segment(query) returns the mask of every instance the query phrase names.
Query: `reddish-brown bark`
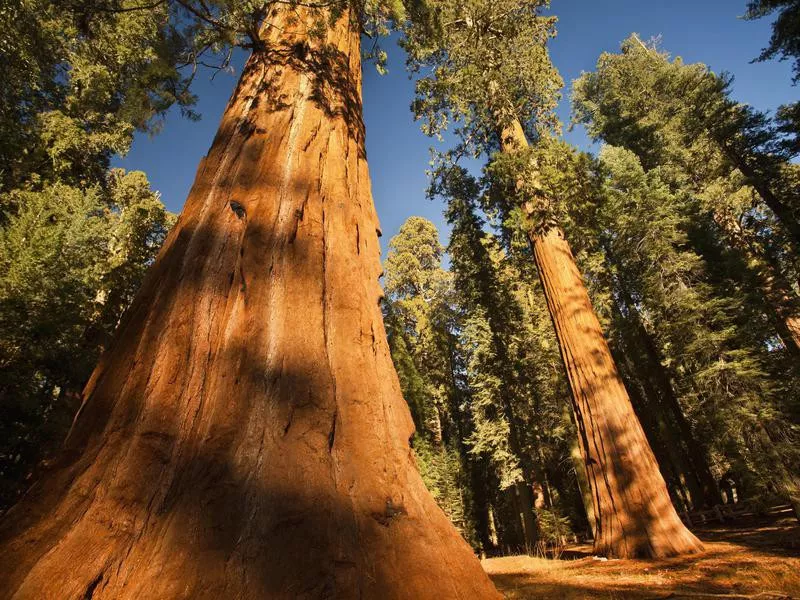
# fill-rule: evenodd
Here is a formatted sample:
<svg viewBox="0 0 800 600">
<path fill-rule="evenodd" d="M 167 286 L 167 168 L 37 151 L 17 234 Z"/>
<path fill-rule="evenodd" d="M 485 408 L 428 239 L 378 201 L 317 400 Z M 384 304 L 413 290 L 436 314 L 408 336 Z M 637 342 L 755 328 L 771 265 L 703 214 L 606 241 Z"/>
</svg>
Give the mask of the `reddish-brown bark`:
<svg viewBox="0 0 800 600">
<path fill-rule="evenodd" d="M 663 478 L 615 364 L 569 245 L 559 227 L 551 225 L 528 233 L 550 315 L 552 319 L 572 394 L 573 407 L 589 483 L 591 488 L 596 524 L 594 547 L 597 553 L 623 558 L 671 556 L 702 551 L 702 544 L 682 523 L 672 504 Z M 516 121 L 502 131 L 501 139 L 504 152 L 517 152 L 527 147 L 527 141 L 520 123 Z"/>
<path fill-rule="evenodd" d="M 201 164 L 186 206 L 107 352 L 89 382 L 62 464 L 8 513 L 0 531 L 0 598 L 496 598 L 497 594 L 477 560 L 427 492 L 417 472 L 408 442 L 413 426 L 391 362 L 380 311 L 378 224 L 371 197 L 361 116 L 360 45 L 357 23 L 346 12 L 320 41 L 305 38 L 310 16 L 298 6 L 296 23 L 272 14 L 267 49 L 253 54 L 228 105 L 212 147 Z"/>
</svg>

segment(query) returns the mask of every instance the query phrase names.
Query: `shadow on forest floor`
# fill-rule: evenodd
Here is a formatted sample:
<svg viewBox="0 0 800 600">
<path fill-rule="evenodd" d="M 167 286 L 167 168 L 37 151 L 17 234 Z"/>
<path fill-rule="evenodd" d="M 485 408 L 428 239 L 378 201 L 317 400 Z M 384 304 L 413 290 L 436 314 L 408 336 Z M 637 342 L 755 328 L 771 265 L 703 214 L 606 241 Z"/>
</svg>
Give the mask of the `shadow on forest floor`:
<svg viewBox="0 0 800 600">
<path fill-rule="evenodd" d="M 584 599 L 647 599 L 712 598 L 770 600 L 800 598 L 800 524 L 790 517 L 745 520 L 726 526 L 711 526 L 694 531 L 706 544 L 706 552 L 699 555 L 656 560 L 603 560 L 591 556 L 591 545 L 570 546 L 560 560 L 521 556 L 484 559 L 483 566 L 505 598 L 518 599 L 535 598 Z"/>
</svg>

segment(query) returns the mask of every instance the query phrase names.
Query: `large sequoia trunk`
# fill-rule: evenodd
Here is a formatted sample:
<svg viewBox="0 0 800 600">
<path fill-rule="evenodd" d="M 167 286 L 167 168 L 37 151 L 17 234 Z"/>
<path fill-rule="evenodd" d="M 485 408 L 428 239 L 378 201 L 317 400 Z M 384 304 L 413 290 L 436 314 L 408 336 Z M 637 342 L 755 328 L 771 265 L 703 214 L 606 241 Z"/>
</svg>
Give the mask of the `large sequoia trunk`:
<svg viewBox="0 0 800 600">
<path fill-rule="evenodd" d="M 557 225 L 531 231 L 529 237 L 550 315 L 552 319 L 571 390 L 574 412 L 593 500 L 596 525 L 594 549 L 597 553 L 621 558 L 662 557 L 698 552 L 704 549 L 698 539 L 683 525 L 672 504 L 664 481 L 615 364 L 568 243 Z M 516 121 L 502 131 L 501 140 L 504 152 L 517 152 L 527 147 L 527 142 L 520 122 Z"/>
<path fill-rule="evenodd" d="M 86 389 L 63 462 L 8 513 L 0 531 L 0 598 L 492 598 L 499 597 L 473 554 L 427 492 L 417 472 L 409 444 L 413 426 L 391 362 L 380 311 L 378 225 L 370 192 L 361 110 L 359 28 L 346 11 L 321 39 L 305 39 L 312 18 L 303 7 L 281 8 L 299 16 L 295 22 L 273 13 L 266 47 L 250 57 L 207 157 L 202 161 L 184 211 Z"/>
</svg>

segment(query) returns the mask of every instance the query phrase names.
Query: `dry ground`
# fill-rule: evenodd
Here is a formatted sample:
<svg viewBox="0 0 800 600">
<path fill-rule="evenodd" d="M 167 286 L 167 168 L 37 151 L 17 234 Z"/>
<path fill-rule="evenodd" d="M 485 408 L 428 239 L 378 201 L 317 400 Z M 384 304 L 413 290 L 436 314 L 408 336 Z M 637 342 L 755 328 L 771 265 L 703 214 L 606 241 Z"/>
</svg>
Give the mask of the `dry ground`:
<svg viewBox="0 0 800 600">
<path fill-rule="evenodd" d="M 755 598 L 761 600 L 800 599 L 800 524 L 787 514 L 775 518 L 752 519 L 727 526 L 711 526 L 694 531 L 705 542 L 706 552 L 697 556 L 658 560 L 600 560 L 591 556 L 591 547 L 587 545 L 569 547 L 558 560 L 525 556 L 514 556 L 483 560 L 483 566 L 498 588 L 509 599 L 543 598 L 554 599 L 648 599 L 711 599 L 720 598 L 732 600 Z"/>
</svg>

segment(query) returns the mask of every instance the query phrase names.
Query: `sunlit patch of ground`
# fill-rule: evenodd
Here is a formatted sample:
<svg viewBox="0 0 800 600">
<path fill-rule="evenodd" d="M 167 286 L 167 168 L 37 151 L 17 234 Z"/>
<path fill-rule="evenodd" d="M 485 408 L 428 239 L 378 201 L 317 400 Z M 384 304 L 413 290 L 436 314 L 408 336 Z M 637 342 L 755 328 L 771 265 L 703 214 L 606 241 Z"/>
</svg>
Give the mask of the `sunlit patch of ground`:
<svg viewBox="0 0 800 600">
<path fill-rule="evenodd" d="M 800 524 L 789 515 L 778 519 L 751 520 L 728 526 L 711 526 L 695 532 L 705 542 L 706 552 L 695 556 L 656 560 L 599 560 L 591 555 L 591 546 L 568 547 L 558 560 L 525 556 L 513 556 L 483 560 L 483 566 L 501 592 L 509 599 L 541 598 L 562 599 L 653 599 L 708 598 L 777 600 L 791 598 L 800 600 Z"/>
</svg>

